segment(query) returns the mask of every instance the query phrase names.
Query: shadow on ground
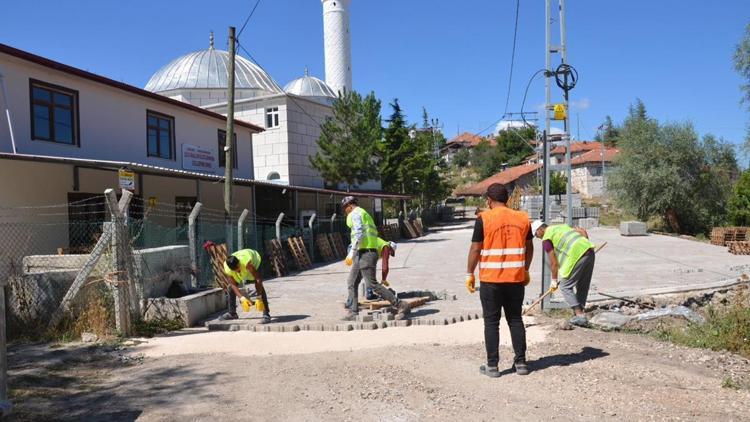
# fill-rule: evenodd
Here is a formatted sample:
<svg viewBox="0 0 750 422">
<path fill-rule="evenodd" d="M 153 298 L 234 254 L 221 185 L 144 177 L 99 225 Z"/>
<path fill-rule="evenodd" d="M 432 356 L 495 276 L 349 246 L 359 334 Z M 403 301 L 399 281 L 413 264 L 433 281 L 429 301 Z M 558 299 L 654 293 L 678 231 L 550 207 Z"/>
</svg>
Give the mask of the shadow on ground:
<svg viewBox="0 0 750 422">
<path fill-rule="evenodd" d="M 557 366 L 563 367 L 585 362 L 591 360 L 604 357 L 609 356 L 609 353 L 602 350 L 602 349 L 590 347 L 583 347 L 581 351 L 576 353 L 558 354 L 544 357 L 528 362 L 529 369 L 534 372 Z M 508 368 L 501 372 L 501 375 L 507 375 L 515 372 L 513 368 Z"/>
</svg>

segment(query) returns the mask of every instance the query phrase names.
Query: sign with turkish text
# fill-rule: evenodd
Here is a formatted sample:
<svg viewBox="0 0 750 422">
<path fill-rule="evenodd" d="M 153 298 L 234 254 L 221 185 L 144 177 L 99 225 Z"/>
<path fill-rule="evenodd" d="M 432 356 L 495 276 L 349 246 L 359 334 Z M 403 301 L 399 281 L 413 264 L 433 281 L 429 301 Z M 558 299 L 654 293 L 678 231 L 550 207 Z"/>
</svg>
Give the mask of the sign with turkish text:
<svg viewBox="0 0 750 422">
<path fill-rule="evenodd" d="M 122 168 L 118 170 L 119 188 L 131 191 L 135 191 L 135 173 L 132 171 L 127 169 Z"/>
<path fill-rule="evenodd" d="M 217 154 L 215 150 L 211 148 L 186 144 L 182 144 L 182 169 L 203 172 L 214 173 L 217 167 Z"/>
</svg>

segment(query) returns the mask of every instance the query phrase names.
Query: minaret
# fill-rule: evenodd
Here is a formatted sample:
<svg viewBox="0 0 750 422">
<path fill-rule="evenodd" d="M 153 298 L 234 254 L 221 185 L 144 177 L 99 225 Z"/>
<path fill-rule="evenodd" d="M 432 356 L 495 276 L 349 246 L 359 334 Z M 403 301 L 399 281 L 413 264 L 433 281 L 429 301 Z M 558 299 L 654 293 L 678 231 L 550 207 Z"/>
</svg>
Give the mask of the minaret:
<svg viewBox="0 0 750 422">
<path fill-rule="evenodd" d="M 325 71 L 326 83 L 336 92 L 352 89 L 351 50 L 349 23 L 349 8 L 350 0 L 321 0 L 323 4 L 324 36 L 325 64 Z"/>
</svg>

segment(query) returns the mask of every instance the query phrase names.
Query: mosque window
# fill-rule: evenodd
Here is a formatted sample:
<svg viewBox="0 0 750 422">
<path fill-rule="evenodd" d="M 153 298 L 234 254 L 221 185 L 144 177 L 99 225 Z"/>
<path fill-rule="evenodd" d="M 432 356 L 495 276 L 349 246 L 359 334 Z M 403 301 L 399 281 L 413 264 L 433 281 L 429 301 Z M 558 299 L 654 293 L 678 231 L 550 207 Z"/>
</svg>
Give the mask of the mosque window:
<svg viewBox="0 0 750 422">
<path fill-rule="evenodd" d="M 274 128 L 279 127 L 279 107 L 273 107 L 271 108 L 266 108 L 266 128 Z"/>
<path fill-rule="evenodd" d="M 218 132 L 218 159 L 220 167 L 226 167 L 226 155 L 224 149 L 226 145 L 226 131 L 219 129 Z M 238 169 L 237 137 L 236 133 L 233 134 L 232 151 L 232 166 L 234 169 Z"/>
<path fill-rule="evenodd" d="M 267 177 L 267 180 L 280 180 L 280 175 L 277 171 L 273 171 L 269 173 Z"/>
<path fill-rule="evenodd" d="M 31 126 L 33 139 L 71 145 L 78 145 L 78 92 L 54 85 L 32 80 L 30 84 L 31 108 Z"/>
<path fill-rule="evenodd" d="M 165 115 L 151 111 L 147 111 L 147 155 L 165 159 L 174 159 L 174 118 L 170 116 Z"/>
</svg>

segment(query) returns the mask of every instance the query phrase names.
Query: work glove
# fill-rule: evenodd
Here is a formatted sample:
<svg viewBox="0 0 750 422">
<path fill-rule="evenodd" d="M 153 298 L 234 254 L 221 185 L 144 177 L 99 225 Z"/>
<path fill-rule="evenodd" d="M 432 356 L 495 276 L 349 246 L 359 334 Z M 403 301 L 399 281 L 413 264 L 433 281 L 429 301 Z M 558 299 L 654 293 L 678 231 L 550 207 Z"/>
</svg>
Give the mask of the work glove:
<svg viewBox="0 0 750 422">
<path fill-rule="evenodd" d="M 240 300 L 241 305 L 244 312 L 250 312 L 252 303 L 251 304 L 250 300 L 245 297 L 241 297 Z"/>
<path fill-rule="evenodd" d="M 559 285 L 558 279 L 552 279 L 551 282 L 550 289 L 554 291 L 558 289 Z"/>
<path fill-rule="evenodd" d="M 472 294 L 476 292 L 475 285 L 475 278 L 473 273 L 467 273 L 465 283 L 468 291 Z"/>
<path fill-rule="evenodd" d="M 382 282 L 382 284 L 386 287 L 390 287 L 390 283 L 387 280 L 383 279 Z"/>
<path fill-rule="evenodd" d="M 258 312 L 264 312 L 265 310 L 265 306 L 262 300 L 256 300 L 255 303 L 255 307 Z"/>
<path fill-rule="evenodd" d="M 349 255 L 347 255 L 344 262 L 346 266 L 352 266 L 353 264 L 353 255 L 351 254 Z"/>
<path fill-rule="evenodd" d="M 524 272 L 524 279 L 523 286 L 525 286 L 529 284 L 530 282 L 530 274 L 528 270 Z"/>
</svg>

